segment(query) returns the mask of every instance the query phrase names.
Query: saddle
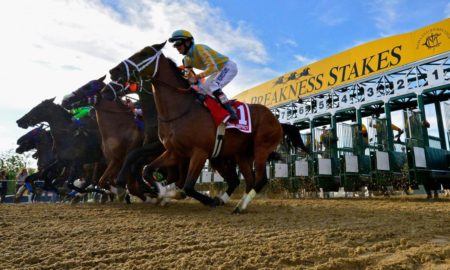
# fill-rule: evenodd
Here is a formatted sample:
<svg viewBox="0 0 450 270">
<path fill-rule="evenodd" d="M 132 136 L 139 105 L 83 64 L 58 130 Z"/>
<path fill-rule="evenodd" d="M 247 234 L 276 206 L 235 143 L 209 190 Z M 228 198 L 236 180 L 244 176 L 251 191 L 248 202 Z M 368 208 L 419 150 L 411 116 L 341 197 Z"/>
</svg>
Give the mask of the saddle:
<svg viewBox="0 0 450 270">
<path fill-rule="evenodd" d="M 245 133 L 251 133 L 251 126 L 250 111 L 247 104 L 240 102 L 236 100 L 231 100 L 230 102 L 232 106 L 237 113 L 238 119 L 234 121 L 228 121 L 230 115 L 228 111 L 222 107 L 222 105 L 213 97 L 207 94 L 200 92 L 199 83 L 190 88 L 194 93 L 199 101 L 209 110 L 212 116 L 215 123 L 216 128 L 220 126 L 223 122 L 226 126 L 226 128 L 235 128 Z M 187 68 L 183 66 L 178 66 L 186 80 L 195 76 L 194 72 L 191 68 Z"/>
<path fill-rule="evenodd" d="M 210 112 L 217 128 L 221 124 L 225 122 L 226 128 L 234 128 L 239 130 L 245 133 L 252 133 L 251 124 L 250 111 L 247 104 L 236 100 L 230 100 L 231 104 L 237 113 L 238 119 L 233 121 L 228 121 L 230 115 L 228 111 L 222 107 L 222 106 L 217 100 L 212 97 L 208 95 L 203 95 L 202 99 L 203 99 L 202 103 Z M 197 95 L 202 95 L 201 93 Z"/>
</svg>

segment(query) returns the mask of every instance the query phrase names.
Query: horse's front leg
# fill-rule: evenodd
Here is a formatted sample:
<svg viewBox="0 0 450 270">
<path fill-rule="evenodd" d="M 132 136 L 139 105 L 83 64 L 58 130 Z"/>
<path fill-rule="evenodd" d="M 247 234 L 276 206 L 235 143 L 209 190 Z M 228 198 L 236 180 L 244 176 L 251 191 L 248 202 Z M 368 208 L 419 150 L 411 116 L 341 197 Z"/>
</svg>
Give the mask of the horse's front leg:
<svg viewBox="0 0 450 270">
<path fill-rule="evenodd" d="M 82 166 L 78 161 L 74 161 L 71 165 L 68 180 L 68 186 L 69 188 L 74 190 L 79 193 L 84 193 L 84 189 L 76 187 L 74 184 L 74 181 L 81 176 Z"/>
<path fill-rule="evenodd" d="M 180 160 L 173 152 L 167 150 L 149 164 L 144 167 L 142 174 L 142 178 L 148 182 L 146 183 L 151 189 L 156 189 L 158 194 L 159 198 L 167 199 L 180 197 L 179 195 L 175 196 L 170 192 L 169 192 L 165 186 L 158 182 L 154 178 L 154 174 L 153 174 L 155 170 L 161 168 L 165 168 L 176 167 L 176 166 Z M 147 189 L 144 185 L 143 189 L 145 190 Z M 154 190 L 149 191 L 153 194 Z M 165 204 L 166 202 L 162 203 Z"/>
<path fill-rule="evenodd" d="M 220 160 L 211 160 L 210 158 L 210 163 L 215 170 L 223 177 L 225 182 L 226 182 L 228 187 L 226 191 L 222 193 L 221 197 L 215 197 L 214 199 L 217 205 L 222 205 L 228 203 L 232 194 L 238 186 L 240 182 L 239 177 L 236 170 L 236 162 L 233 160 L 228 160 L 224 159 Z"/>
<path fill-rule="evenodd" d="M 246 190 L 245 192 L 232 213 L 235 214 L 239 214 L 242 212 L 241 211 L 245 210 L 247 206 L 250 202 L 255 196 L 256 195 L 255 186 L 255 176 L 254 176 L 252 168 L 253 162 L 252 158 L 248 157 L 247 158 L 241 157 L 237 157 L 237 161 L 239 166 L 240 171 L 244 177 L 246 184 Z"/>
<path fill-rule="evenodd" d="M 178 159 L 171 151 L 167 150 L 164 152 L 158 157 L 149 164 L 145 166 L 144 166 L 142 175 L 144 179 L 148 180 L 152 180 L 154 170 L 159 168 L 166 167 L 171 167 L 177 165 L 178 161 Z"/>
<path fill-rule="evenodd" d="M 216 207 L 216 202 L 211 198 L 196 191 L 194 188 L 196 182 L 204 165 L 204 164 L 208 157 L 208 154 L 204 151 L 200 149 L 196 149 L 191 157 L 185 183 L 183 188 L 187 196 L 192 197 L 199 201 L 205 205 L 208 205 L 212 207 Z"/>
</svg>

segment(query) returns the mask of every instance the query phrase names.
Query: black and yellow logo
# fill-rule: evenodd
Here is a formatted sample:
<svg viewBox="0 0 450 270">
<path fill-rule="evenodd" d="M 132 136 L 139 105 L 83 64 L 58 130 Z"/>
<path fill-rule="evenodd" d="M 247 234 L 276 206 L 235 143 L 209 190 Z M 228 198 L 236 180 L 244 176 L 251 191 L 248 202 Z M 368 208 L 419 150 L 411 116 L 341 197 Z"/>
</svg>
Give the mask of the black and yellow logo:
<svg viewBox="0 0 450 270">
<path fill-rule="evenodd" d="M 290 81 L 296 80 L 302 77 L 312 76 L 311 72 L 310 74 L 310 69 L 309 67 L 305 67 L 301 72 L 297 73 L 297 71 L 295 71 L 289 74 L 285 80 L 285 77 L 283 76 L 279 77 L 274 83 L 274 85 L 278 85 L 283 84 Z"/>
<path fill-rule="evenodd" d="M 422 45 L 428 48 L 429 49 L 437 47 L 441 45 L 441 42 L 439 41 L 439 37 L 442 35 L 438 33 L 431 33 L 430 35 L 426 37 L 425 41 Z"/>
<path fill-rule="evenodd" d="M 444 43 L 446 42 L 445 39 L 450 39 L 450 33 L 446 30 L 442 28 L 432 28 L 421 35 L 417 43 L 416 49 L 419 49 L 419 47 L 424 47 L 431 50 L 435 49 L 439 47 Z"/>
</svg>

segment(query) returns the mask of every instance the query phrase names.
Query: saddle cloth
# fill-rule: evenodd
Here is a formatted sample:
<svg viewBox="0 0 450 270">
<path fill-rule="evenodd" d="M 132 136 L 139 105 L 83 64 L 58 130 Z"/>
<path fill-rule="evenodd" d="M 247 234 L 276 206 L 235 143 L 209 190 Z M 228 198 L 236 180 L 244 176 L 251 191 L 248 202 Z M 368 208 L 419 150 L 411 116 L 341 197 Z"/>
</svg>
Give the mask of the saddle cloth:
<svg viewBox="0 0 450 270">
<path fill-rule="evenodd" d="M 235 128 L 245 133 L 251 133 L 252 131 L 251 119 L 250 115 L 250 111 L 247 104 L 234 100 L 230 101 L 237 113 L 238 119 L 234 121 L 227 121 L 229 117 L 229 112 L 222 107 L 216 100 L 208 95 L 206 95 L 204 102 L 205 107 L 210 111 L 215 123 L 216 127 L 223 122 L 226 124 L 226 128 Z"/>
</svg>

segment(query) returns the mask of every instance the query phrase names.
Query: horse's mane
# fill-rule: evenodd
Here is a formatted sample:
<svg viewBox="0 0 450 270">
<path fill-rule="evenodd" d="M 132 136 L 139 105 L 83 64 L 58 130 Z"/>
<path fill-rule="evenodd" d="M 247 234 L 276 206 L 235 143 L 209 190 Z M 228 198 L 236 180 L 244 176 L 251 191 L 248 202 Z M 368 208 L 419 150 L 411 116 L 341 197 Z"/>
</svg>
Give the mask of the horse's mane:
<svg viewBox="0 0 450 270">
<path fill-rule="evenodd" d="M 68 122 L 72 122 L 72 115 L 65 109 L 60 105 L 59 104 L 55 104 L 58 109 L 60 110 L 62 115 L 63 115 L 64 119 L 68 121 Z"/>
<path fill-rule="evenodd" d="M 52 142 L 53 140 L 53 138 L 50 131 L 46 130 L 44 130 L 45 134 L 44 132 L 44 138 L 48 139 L 47 140 L 47 142 Z"/>
<path fill-rule="evenodd" d="M 188 85 L 188 82 L 184 77 L 181 71 L 173 60 L 169 58 L 165 58 L 168 60 L 169 65 L 173 72 L 176 76 L 176 77 L 182 81 L 186 84 Z"/>
</svg>

